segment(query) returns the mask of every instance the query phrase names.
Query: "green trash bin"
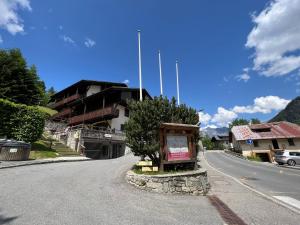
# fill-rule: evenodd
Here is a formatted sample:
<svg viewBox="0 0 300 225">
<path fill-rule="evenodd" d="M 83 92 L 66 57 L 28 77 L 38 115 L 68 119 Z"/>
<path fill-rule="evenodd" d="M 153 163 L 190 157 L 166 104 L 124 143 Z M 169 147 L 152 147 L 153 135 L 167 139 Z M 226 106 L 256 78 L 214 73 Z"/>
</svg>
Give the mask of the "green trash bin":
<svg viewBox="0 0 300 225">
<path fill-rule="evenodd" d="M 0 143 L 0 150 L 1 148 L 0 155 L 0 160 L 7 161 L 15 161 L 28 160 L 29 158 L 30 151 L 31 147 L 31 145 L 24 142 L 12 140 L 1 140 Z"/>
</svg>

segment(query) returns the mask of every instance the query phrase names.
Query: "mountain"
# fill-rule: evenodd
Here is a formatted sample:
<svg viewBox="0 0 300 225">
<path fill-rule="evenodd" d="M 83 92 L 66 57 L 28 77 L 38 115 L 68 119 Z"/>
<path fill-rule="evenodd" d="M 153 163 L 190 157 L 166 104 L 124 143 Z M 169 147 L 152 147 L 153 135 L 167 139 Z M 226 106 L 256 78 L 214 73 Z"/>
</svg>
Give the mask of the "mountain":
<svg viewBox="0 0 300 225">
<path fill-rule="evenodd" d="M 214 136 L 219 135 L 223 136 L 227 136 L 229 132 L 229 128 L 225 127 L 217 128 L 212 128 L 208 127 L 206 128 L 202 130 L 201 129 L 202 136 L 209 136 L 211 138 Z"/>
<path fill-rule="evenodd" d="M 299 96 L 293 100 L 287 105 L 285 109 L 284 109 L 280 112 L 273 118 L 268 122 L 286 121 L 299 124 L 300 126 L 300 96 Z"/>
</svg>

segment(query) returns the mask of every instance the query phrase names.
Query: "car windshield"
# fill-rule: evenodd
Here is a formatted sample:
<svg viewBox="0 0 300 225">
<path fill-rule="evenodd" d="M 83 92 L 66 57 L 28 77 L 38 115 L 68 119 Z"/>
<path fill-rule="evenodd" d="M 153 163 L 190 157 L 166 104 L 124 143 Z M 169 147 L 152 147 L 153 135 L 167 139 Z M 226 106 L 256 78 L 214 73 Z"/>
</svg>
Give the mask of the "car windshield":
<svg viewBox="0 0 300 225">
<path fill-rule="evenodd" d="M 281 152 L 276 152 L 275 155 L 283 155 L 284 152 L 283 152 L 279 151 Z"/>
</svg>

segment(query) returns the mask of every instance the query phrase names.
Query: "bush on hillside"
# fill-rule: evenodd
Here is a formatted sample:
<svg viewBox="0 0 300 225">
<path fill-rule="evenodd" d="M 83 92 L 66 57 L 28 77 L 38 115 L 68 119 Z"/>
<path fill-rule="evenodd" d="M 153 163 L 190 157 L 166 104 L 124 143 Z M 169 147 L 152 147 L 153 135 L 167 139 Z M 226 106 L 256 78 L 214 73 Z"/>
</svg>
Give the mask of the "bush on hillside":
<svg viewBox="0 0 300 225">
<path fill-rule="evenodd" d="M 39 139 L 42 135 L 45 123 L 46 113 L 42 112 L 36 107 L 28 106 L 20 104 L 13 103 L 7 100 L 0 99 L 0 137 L 6 137 L 10 139 L 14 139 L 31 143 Z"/>
</svg>

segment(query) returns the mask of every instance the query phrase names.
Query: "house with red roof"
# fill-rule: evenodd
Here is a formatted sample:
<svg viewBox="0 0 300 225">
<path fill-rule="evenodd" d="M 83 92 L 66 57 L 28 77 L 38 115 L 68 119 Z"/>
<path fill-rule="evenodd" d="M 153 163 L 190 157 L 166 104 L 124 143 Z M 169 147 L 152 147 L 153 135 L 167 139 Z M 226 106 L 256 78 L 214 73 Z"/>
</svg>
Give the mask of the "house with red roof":
<svg viewBox="0 0 300 225">
<path fill-rule="evenodd" d="M 235 151 L 243 154 L 244 157 L 251 156 L 255 156 L 259 157 L 264 161 L 268 161 L 272 162 L 276 151 L 288 150 L 299 151 L 300 153 L 300 126 L 286 121 L 280 121 L 282 122 L 277 122 L 257 124 L 236 126 L 232 127 L 230 134 L 230 142 Z"/>
</svg>

